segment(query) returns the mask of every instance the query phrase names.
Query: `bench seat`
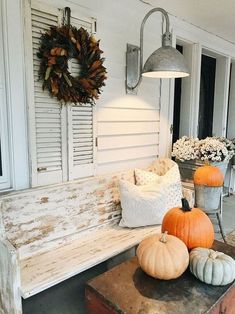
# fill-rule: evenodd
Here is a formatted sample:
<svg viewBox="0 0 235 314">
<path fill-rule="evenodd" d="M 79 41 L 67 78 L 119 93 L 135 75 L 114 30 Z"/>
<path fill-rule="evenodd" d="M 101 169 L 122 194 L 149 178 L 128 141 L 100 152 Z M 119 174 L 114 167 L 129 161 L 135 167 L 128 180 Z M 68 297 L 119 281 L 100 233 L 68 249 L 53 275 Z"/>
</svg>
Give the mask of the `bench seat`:
<svg viewBox="0 0 235 314">
<path fill-rule="evenodd" d="M 115 226 L 109 226 L 104 229 L 100 229 L 92 232 L 83 238 L 77 240 L 53 250 L 31 256 L 20 261 L 21 285 L 21 294 L 23 298 L 27 298 L 42 291 L 90 268 L 138 244 L 144 238 L 160 231 L 160 226 L 153 226 L 142 228 L 136 228 L 132 229 Z"/>
</svg>

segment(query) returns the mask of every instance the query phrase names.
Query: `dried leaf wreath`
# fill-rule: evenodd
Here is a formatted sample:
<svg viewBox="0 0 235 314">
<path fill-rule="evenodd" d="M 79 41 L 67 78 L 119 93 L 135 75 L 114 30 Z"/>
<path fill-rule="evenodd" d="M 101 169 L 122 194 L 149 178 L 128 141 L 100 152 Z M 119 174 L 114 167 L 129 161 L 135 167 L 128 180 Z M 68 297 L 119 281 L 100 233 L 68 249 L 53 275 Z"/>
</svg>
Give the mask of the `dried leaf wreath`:
<svg viewBox="0 0 235 314">
<path fill-rule="evenodd" d="M 65 103 L 70 102 L 83 104 L 88 103 L 93 104 L 101 92 L 101 87 L 105 85 L 104 81 L 106 78 L 106 69 L 103 65 L 104 59 L 100 57 L 103 52 L 99 47 L 99 42 L 83 28 L 78 29 L 71 26 L 65 25 L 61 27 L 51 27 L 49 31 L 42 35 L 38 56 L 41 60 L 39 71 L 39 76 L 43 81 L 43 89 L 47 89 L 52 96 Z M 79 74 L 76 77 L 71 75 L 68 68 L 68 59 L 75 58 L 80 66 Z"/>
</svg>

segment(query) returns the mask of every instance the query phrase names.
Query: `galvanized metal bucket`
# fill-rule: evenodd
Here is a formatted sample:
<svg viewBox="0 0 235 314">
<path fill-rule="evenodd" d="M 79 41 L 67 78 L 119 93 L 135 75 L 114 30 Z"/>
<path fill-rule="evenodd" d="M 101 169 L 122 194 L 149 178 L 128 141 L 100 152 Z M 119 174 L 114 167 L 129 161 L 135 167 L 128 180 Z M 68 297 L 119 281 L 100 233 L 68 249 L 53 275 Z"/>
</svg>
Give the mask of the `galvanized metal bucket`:
<svg viewBox="0 0 235 314">
<path fill-rule="evenodd" d="M 182 161 L 180 161 L 176 159 L 177 164 L 178 164 L 181 177 L 181 180 L 187 182 L 193 182 L 193 179 L 194 173 L 198 167 L 205 165 L 205 162 L 198 159 L 194 160 Z M 218 167 L 222 172 L 224 176 L 225 177 L 228 166 L 228 161 L 224 161 L 222 162 L 210 162 L 210 165 Z"/>
<path fill-rule="evenodd" d="M 195 200 L 196 206 L 206 211 L 215 211 L 219 209 L 220 207 L 221 195 L 222 187 L 213 187 L 198 185 L 194 184 L 195 192 Z"/>
</svg>

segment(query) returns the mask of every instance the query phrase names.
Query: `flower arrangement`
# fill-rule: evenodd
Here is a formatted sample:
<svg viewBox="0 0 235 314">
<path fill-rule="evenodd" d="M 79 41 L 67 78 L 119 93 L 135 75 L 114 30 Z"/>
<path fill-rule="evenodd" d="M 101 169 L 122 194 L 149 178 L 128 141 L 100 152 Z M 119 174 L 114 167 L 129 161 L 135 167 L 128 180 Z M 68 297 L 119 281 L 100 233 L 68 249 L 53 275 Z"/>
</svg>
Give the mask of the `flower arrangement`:
<svg viewBox="0 0 235 314">
<path fill-rule="evenodd" d="M 235 153 L 235 143 L 227 138 L 221 137 L 208 137 L 204 139 L 200 140 L 197 138 L 195 138 L 184 136 L 175 143 L 174 142 L 172 156 L 181 161 L 200 159 L 200 160 L 205 161 L 217 162 L 228 161 L 232 158 Z"/>
<path fill-rule="evenodd" d="M 174 143 L 173 148 L 172 156 L 177 158 L 177 159 L 181 161 L 190 160 L 199 159 L 199 139 L 185 136 L 182 137 L 182 138 L 178 140 Z"/>
</svg>

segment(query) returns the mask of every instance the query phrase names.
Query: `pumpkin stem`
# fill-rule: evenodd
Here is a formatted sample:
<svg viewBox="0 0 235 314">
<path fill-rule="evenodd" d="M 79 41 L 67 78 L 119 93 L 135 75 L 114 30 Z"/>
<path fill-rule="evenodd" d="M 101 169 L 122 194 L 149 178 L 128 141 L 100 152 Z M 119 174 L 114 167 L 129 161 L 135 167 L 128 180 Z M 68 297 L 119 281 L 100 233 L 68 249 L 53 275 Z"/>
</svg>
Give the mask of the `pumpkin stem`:
<svg viewBox="0 0 235 314">
<path fill-rule="evenodd" d="M 186 198 L 182 198 L 181 200 L 182 202 L 182 206 L 181 210 L 185 211 L 183 212 L 191 211 L 191 209 L 188 202 Z"/>
<path fill-rule="evenodd" d="M 213 260 L 217 258 L 217 256 L 218 256 L 216 251 L 211 250 L 210 255 L 209 253 L 209 257 L 213 259 Z"/>
<path fill-rule="evenodd" d="M 210 164 L 209 160 L 205 160 L 205 165 L 209 166 Z"/>
<path fill-rule="evenodd" d="M 159 241 L 163 243 L 166 243 L 167 241 L 167 237 L 168 231 L 165 231 L 161 236 L 160 240 Z"/>
</svg>

